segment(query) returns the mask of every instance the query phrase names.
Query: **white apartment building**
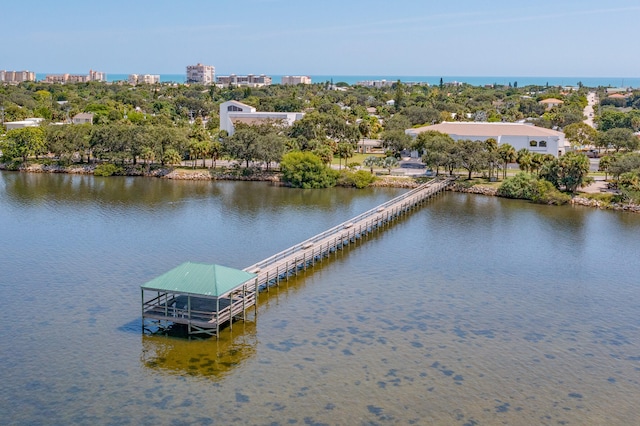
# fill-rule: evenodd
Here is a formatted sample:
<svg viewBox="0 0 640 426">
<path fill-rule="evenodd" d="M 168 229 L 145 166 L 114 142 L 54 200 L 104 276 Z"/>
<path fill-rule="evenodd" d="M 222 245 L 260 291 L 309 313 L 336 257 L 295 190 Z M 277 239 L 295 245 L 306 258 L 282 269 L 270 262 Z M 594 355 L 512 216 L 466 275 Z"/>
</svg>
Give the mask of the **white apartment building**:
<svg viewBox="0 0 640 426">
<path fill-rule="evenodd" d="M 390 81 L 386 80 L 382 79 L 384 80 L 369 80 L 359 81 L 354 85 L 369 87 L 391 87 L 398 81 Z"/>
<path fill-rule="evenodd" d="M 137 74 L 129 74 L 128 77 L 128 83 L 134 86 L 138 84 L 156 84 L 160 82 L 160 75 L 141 74 L 143 75 Z"/>
<path fill-rule="evenodd" d="M 5 83 L 19 83 L 29 81 L 35 81 L 36 77 L 34 72 L 26 71 L 14 71 L 0 70 L 0 82 Z"/>
<path fill-rule="evenodd" d="M 308 76 L 283 76 L 281 79 L 281 84 L 284 85 L 290 85 L 307 84 L 311 84 L 311 78 Z"/>
<path fill-rule="evenodd" d="M 204 65 L 200 63 L 194 65 L 190 65 L 186 67 L 186 83 L 199 83 L 207 85 L 215 83 L 215 67 L 211 65 Z"/>
<path fill-rule="evenodd" d="M 227 76 L 219 76 L 216 80 L 218 85 L 226 86 L 231 85 L 237 86 L 252 87 L 256 87 L 267 86 L 272 84 L 272 77 L 262 74 L 258 76 L 252 74 L 244 75 L 239 75 L 231 74 Z"/>
</svg>

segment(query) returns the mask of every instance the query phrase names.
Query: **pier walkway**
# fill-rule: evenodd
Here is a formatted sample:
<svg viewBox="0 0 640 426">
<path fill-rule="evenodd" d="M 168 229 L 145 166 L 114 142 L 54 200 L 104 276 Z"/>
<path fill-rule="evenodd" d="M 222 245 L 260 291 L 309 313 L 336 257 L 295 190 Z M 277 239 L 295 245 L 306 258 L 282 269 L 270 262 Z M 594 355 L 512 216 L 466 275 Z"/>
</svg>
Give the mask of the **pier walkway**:
<svg viewBox="0 0 640 426">
<path fill-rule="evenodd" d="M 356 241 L 390 223 L 418 207 L 429 198 L 445 190 L 456 179 L 453 177 L 434 179 L 406 193 L 327 230 L 242 270 L 257 274 L 257 283 L 258 289 L 266 289 L 291 275 L 295 275 L 299 270 L 307 268 L 345 246 Z"/>
<path fill-rule="evenodd" d="M 261 261 L 241 270 L 235 270 L 218 265 L 201 265 L 188 262 L 141 286 L 142 296 L 142 326 L 145 331 L 145 321 L 151 321 L 160 329 L 176 324 L 186 325 L 189 333 L 203 333 L 217 336 L 221 327 L 227 322 L 231 327 L 234 319 L 245 318 L 248 308 L 257 305 L 257 292 L 267 290 L 299 272 L 308 268 L 346 246 L 382 229 L 418 207 L 435 195 L 443 191 L 455 181 L 454 176 L 434 179 L 408 192 Z M 145 297 L 146 292 L 151 294 L 152 298 Z"/>
</svg>

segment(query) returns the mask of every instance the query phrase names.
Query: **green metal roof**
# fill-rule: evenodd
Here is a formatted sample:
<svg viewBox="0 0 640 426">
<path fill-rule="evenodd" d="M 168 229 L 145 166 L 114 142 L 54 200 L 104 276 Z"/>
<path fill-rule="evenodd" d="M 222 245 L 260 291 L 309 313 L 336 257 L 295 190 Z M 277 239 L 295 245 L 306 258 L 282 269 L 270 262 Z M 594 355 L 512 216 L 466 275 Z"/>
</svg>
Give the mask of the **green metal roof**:
<svg viewBox="0 0 640 426">
<path fill-rule="evenodd" d="M 187 293 L 199 295 L 220 297 L 231 291 L 257 276 L 256 274 L 250 273 L 240 270 L 219 265 L 215 265 L 186 262 L 141 286 L 143 289 L 159 290 L 177 293 Z"/>
</svg>

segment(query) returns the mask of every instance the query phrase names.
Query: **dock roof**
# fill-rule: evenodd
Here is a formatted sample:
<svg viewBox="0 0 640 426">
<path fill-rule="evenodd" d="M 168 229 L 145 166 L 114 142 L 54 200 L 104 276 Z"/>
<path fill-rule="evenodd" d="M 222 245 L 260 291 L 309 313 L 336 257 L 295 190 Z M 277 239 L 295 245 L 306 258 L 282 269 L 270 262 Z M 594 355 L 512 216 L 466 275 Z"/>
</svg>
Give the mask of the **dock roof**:
<svg viewBox="0 0 640 426">
<path fill-rule="evenodd" d="M 217 297 L 223 296 L 250 280 L 258 276 L 255 274 L 236 269 L 214 264 L 206 264 L 189 262 L 185 262 L 177 267 L 140 286 L 145 289 L 165 291 L 173 293 L 188 294 Z"/>
</svg>

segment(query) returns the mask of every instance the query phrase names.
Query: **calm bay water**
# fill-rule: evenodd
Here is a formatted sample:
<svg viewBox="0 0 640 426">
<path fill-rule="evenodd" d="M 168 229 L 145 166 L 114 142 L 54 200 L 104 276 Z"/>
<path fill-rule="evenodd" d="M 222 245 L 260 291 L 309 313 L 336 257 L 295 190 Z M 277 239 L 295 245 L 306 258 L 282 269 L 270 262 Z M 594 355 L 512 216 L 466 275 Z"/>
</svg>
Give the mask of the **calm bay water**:
<svg viewBox="0 0 640 426">
<path fill-rule="evenodd" d="M 515 201 L 461 194 L 444 194 L 387 230 L 345 251 L 261 298 L 256 322 L 237 323 L 218 340 L 190 340 L 140 334 L 140 285 L 186 260 L 216 263 L 242 268 L 402 193 L 395 189 L 303 191 L 243 182 L 174 182 L 156 179 L 1 173 L 0 178 L 0 274 L 2 334 L 0 341 L 0 409 L 3 424 L 453 424 L 635 424 L 640 416 L 640 286 L 636 270 L 640 251 L 640 216 L 581 208 L 537 206 Z"/>
</svg>

